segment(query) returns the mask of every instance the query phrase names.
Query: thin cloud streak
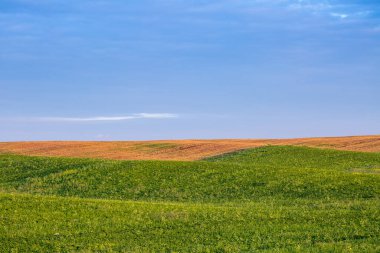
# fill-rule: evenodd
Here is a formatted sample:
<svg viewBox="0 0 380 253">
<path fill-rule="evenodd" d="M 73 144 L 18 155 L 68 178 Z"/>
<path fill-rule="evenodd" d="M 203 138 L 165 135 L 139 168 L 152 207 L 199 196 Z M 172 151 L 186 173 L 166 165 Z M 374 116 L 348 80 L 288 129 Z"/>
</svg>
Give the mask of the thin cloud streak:
<svg viewBox="0 0 380 253">
<path fill-rule="evenodd" d="M 176 114 L 166 113 L 139 113 L 137 114 L 128 115 L 122 116 L 108 116 L 86 117 L 46 117 L 30 118 L 29 120 L 33 121 L 54 122 L 94 122 L 117 121 L 122 121 L 138 119 L 166 119 L 177 118 L 180 116 Z"/>
<path fill-rule="evenodd" d="M 333 17 L 337 17 L 341 19 L 345 19 L 349 17 L 349 15 L 344 13 L 331 13 L 329 14 Z"/>
</svg>

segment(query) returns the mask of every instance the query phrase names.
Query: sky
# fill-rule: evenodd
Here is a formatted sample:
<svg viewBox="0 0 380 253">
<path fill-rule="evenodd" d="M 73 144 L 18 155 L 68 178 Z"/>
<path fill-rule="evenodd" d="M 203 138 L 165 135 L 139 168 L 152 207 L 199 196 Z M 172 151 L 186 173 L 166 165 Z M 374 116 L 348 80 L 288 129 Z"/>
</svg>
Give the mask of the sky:
<svg viewBox="0 0 380 253">
<path fill-rule="evenodd" d="M 271 0 L 127 0 L 0 0 L 0 141 L 57 140 L 121 140 L 243 138 L 278 138 L 361 135 L 380 134 L 380 2 L 376 0 Z"/>
</svg>

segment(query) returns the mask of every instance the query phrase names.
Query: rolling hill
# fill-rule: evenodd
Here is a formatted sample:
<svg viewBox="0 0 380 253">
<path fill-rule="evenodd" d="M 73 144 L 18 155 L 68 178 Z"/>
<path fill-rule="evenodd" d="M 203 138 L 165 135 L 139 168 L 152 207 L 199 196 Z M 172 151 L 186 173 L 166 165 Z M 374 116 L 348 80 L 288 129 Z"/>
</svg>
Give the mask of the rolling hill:
<svg viewBox="0 0 380 253">
<path fill-rule="evenodd" d="M 380 153 L 359 152 L 292 146 L 266 146 L 221 154 L 198 161 L 127 161 L 75 158 L 34 157 L 11 154 L 0 154 L 0 252 L 376 252 L 380 250 Z"/>
</svg>

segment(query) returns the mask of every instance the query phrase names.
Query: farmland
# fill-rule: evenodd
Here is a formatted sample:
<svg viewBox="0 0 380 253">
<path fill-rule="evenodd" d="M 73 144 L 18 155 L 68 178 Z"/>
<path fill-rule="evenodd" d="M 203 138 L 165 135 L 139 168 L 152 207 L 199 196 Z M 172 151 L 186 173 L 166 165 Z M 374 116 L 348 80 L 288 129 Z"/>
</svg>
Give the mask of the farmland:
<svg viewBox="0 0 380 253">
<path fill-rule="evenodd" d="M 127 161 L 80 158 L 63 158 L 26 156 L 8 153 L 0 155 L 0 252 L 208 252 L 376 252 L 380 250 L 380 153 L 346 151 L 298 146 L 263 146 L 252 149 L 237 150 L 196 161 Z M 141 149 L 173 149 L 173 145 L 155 144 Z"/>
<path fill-rule="evenodd" d="M 270 139 L 242 139 L 208 140 L 173 140 L 151 141 L 104 141 L 100 142 L 92 141 L 62 141 L 16 142 L 0 142 L 0 153 L 12 153 L 24 155 L 62 157 L 95 158 L 118 160 L 160 160 L 191 161 L 249 148 L 261 147 L 271 145 L 283 145 L 302 146 L 343 150 L 366 152 L 380 152 L 380 135 L 374 135 L 372 136 L 333 137 L 325 138 Z"/>
</svg>

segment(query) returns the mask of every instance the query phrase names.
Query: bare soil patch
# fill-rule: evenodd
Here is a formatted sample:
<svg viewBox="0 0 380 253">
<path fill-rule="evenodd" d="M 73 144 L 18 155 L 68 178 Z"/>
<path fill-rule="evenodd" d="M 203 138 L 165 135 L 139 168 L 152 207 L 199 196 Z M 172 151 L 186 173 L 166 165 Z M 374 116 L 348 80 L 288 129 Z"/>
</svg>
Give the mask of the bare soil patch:
<svg viewBox="0 0 380 253">
<path fill-rule="evenodd" d="M 152 141 L 114 141 L 106 142 L 84 141 L 53 141 L 31 142 L 4 142 L 0 143 L 0 153 L 12 153 L 37 156 L 76 157 L 81 157 L 126 160 L 176 160 L 185 161 L 198 160 L 203 158 L 222 154 L 242 149 L 258 147 L 269 145 L 292 145 L 334 149 L 367 152 L 380 152 L 380 135 L 368 136 L 335 137 L 313 138 L 281 139 L 231 139 L 209 140 L 174 140 Z"/>
</svg>

